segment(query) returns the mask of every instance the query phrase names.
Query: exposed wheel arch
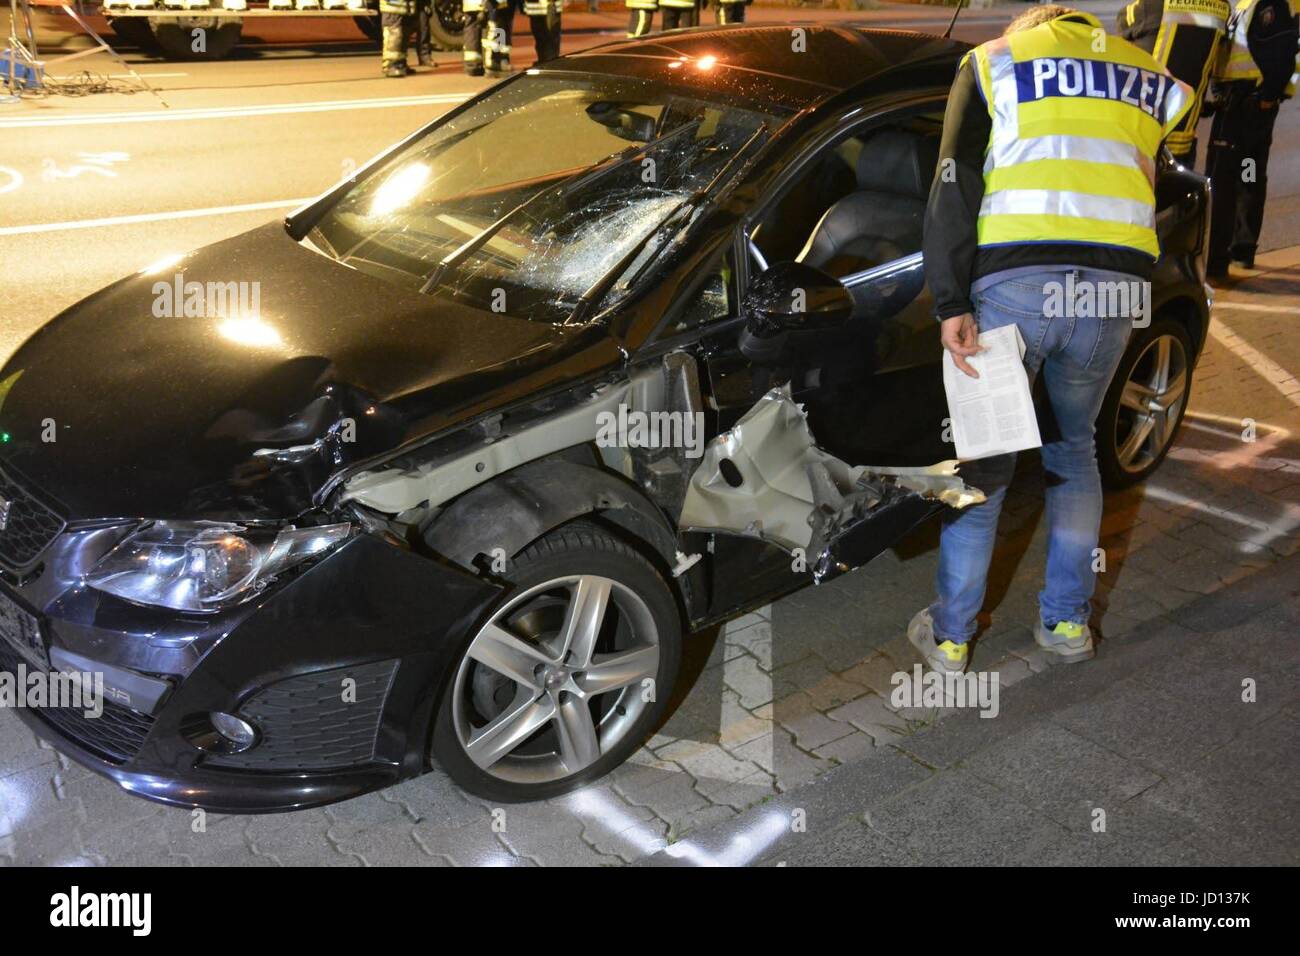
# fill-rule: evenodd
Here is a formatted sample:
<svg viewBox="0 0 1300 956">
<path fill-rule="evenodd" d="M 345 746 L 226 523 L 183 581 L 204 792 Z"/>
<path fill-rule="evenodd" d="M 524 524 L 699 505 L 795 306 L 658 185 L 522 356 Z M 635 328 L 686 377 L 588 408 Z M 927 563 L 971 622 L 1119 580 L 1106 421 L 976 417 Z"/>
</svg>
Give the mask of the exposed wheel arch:
<svg viewBox="0 0 1300 956">
<path fill-rule="evenodd" d="M 664 570 L 675 566 L 678 543 L 674 528 L 655 504 L 629 481 L 602 468 L 553 457 L 522 465 L 465 493 L 445 508 L 422 532 L 423 541 L 432 551 L 466 568 L 478 568 L 484 555 L 503 554 L 508 560 L 560 526 L 583 516 L 594 516 L 646 547 Z M 694 592 L 684 577 L 671 579 L 690 619 L 697 618 L 703 611 L 694 605 Z"/>
</svg>

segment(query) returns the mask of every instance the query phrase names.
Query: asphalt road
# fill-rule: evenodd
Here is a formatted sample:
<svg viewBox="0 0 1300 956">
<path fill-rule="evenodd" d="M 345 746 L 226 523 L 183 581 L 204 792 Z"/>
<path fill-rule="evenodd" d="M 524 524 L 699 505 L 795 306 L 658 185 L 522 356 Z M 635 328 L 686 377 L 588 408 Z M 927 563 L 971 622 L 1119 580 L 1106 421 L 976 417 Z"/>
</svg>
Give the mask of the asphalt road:
<svg viewBox="0 0 1300 956">
<path fill-rule="evenodd" d="M 324 190 L 374 154 L 489 82 L 463 77 L 455 54 L 439 54 L 437 67 L 398 81 L 379 77 L 378 58 L 349 20 L 252 21 L 235 59 L 218 62 L 167 62 L 142 51 L 123 48 L 124 61 L 159 92 L 116 92 L 81 97 L 53 96 L 0 106 L 0 355 L 6 356 L 31 332 L 58 311 L 115 278 L 163 257 L 218 240 L 282 215 L 300 201 Z M 1263 246 L 1267 249 L 1300 243 L 1300 106 L 1288 105 L 1280 119 L 1270 172 L 1272 191 Z M 941 32 L 951 12 L 915 6 L 885 5 L 879 10 L 851 13 L 753 8 L 754 21 L 831 20 Z M 612 9 L 598 14 L 566 12 L 566 52 L 623 35 L 625 14 Z M 992 37 L 1021 5 L 964 11 L 955 34 L 972 42 Z M 99 53 L 49 70 L 56 76 L 88 71 L 109 76 L 120 90 L 133 86 L 122 65 Z M 86 46 L 85 38 L 46 30 L 42 38 L 46 57 Z M 516 35 L 516 65 L 531 63 L 531 40 L 525 27 Z M 1086 0 L 1080 4 L 1110 22 L 1119 2 Z"/>
</svg>

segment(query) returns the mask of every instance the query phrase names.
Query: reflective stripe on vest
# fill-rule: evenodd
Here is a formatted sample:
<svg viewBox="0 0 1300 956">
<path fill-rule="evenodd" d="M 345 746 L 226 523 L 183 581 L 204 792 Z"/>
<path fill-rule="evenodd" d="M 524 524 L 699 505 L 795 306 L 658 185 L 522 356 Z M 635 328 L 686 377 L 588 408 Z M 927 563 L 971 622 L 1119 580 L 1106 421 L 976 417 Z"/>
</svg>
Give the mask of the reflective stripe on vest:
<svg viewBox="0 0 1300 956">
<path fill-rule="evenodd" d="M 1127 41 L 1106 34 L 1095 16 L 1074 12 L 1036 27 L 990 41 L 973 50 L 978 82 L 992 117 L 992 130 L 984 164 L 985 192 L 977 224 L 979 246 L 1034 242 L 1102 244 L 1136 250 L 1155 258 L 1159 253 L 1155 230 L 1154 159 L 1161 143 L 1192 105 L 1193 90 L 1168 74 L 1151 56 Z"/>
</svg>

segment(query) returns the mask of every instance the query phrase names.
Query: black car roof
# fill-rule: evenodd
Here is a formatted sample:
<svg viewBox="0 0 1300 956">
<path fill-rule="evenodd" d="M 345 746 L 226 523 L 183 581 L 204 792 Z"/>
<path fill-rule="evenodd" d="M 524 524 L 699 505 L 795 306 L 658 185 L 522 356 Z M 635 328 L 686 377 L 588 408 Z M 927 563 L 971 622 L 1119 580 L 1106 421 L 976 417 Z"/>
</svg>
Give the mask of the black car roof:
<svg viewBox="0 0 1300 956">
<path fill-rule="evenodd" d="M 967 43 L 912 31 L 860 28 L 793 21 L 777 25 L 741 25 L 683 30 L 612 42 L 552 60 L 543 69 L 566 69 L 615 74 L 690 86 L 722 96 L 731 95 L 795 109 L 806 107 L 882 74 L 928 60 L 953 61 L 970 48 Z M 951 79 L 951 72 L 936 78 L 945 83 Z M 801 39 L 795 30 L 805 31 Z"/>
</svg>

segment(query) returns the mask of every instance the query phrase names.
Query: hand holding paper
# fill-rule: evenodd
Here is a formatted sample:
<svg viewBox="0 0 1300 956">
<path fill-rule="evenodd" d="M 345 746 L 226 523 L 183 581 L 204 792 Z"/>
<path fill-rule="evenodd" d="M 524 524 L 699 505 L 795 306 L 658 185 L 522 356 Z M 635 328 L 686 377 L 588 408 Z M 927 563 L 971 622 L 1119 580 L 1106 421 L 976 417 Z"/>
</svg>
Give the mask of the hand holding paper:
<svg viewBox="0 0 1300 956">
<path fill-rule="evenodd" d="M 1017 326 L 1008 325 L 979 334 L 980 353 L 964 358 L 980 375 L 974 379 L 958 369 L 951 352 L 945 351 L 943 359 L 943 379 L 958 459 L 978 459 L 1042 446 L 1027 375 L 1023 363 L 1024 345 Z"/>
</svg>

